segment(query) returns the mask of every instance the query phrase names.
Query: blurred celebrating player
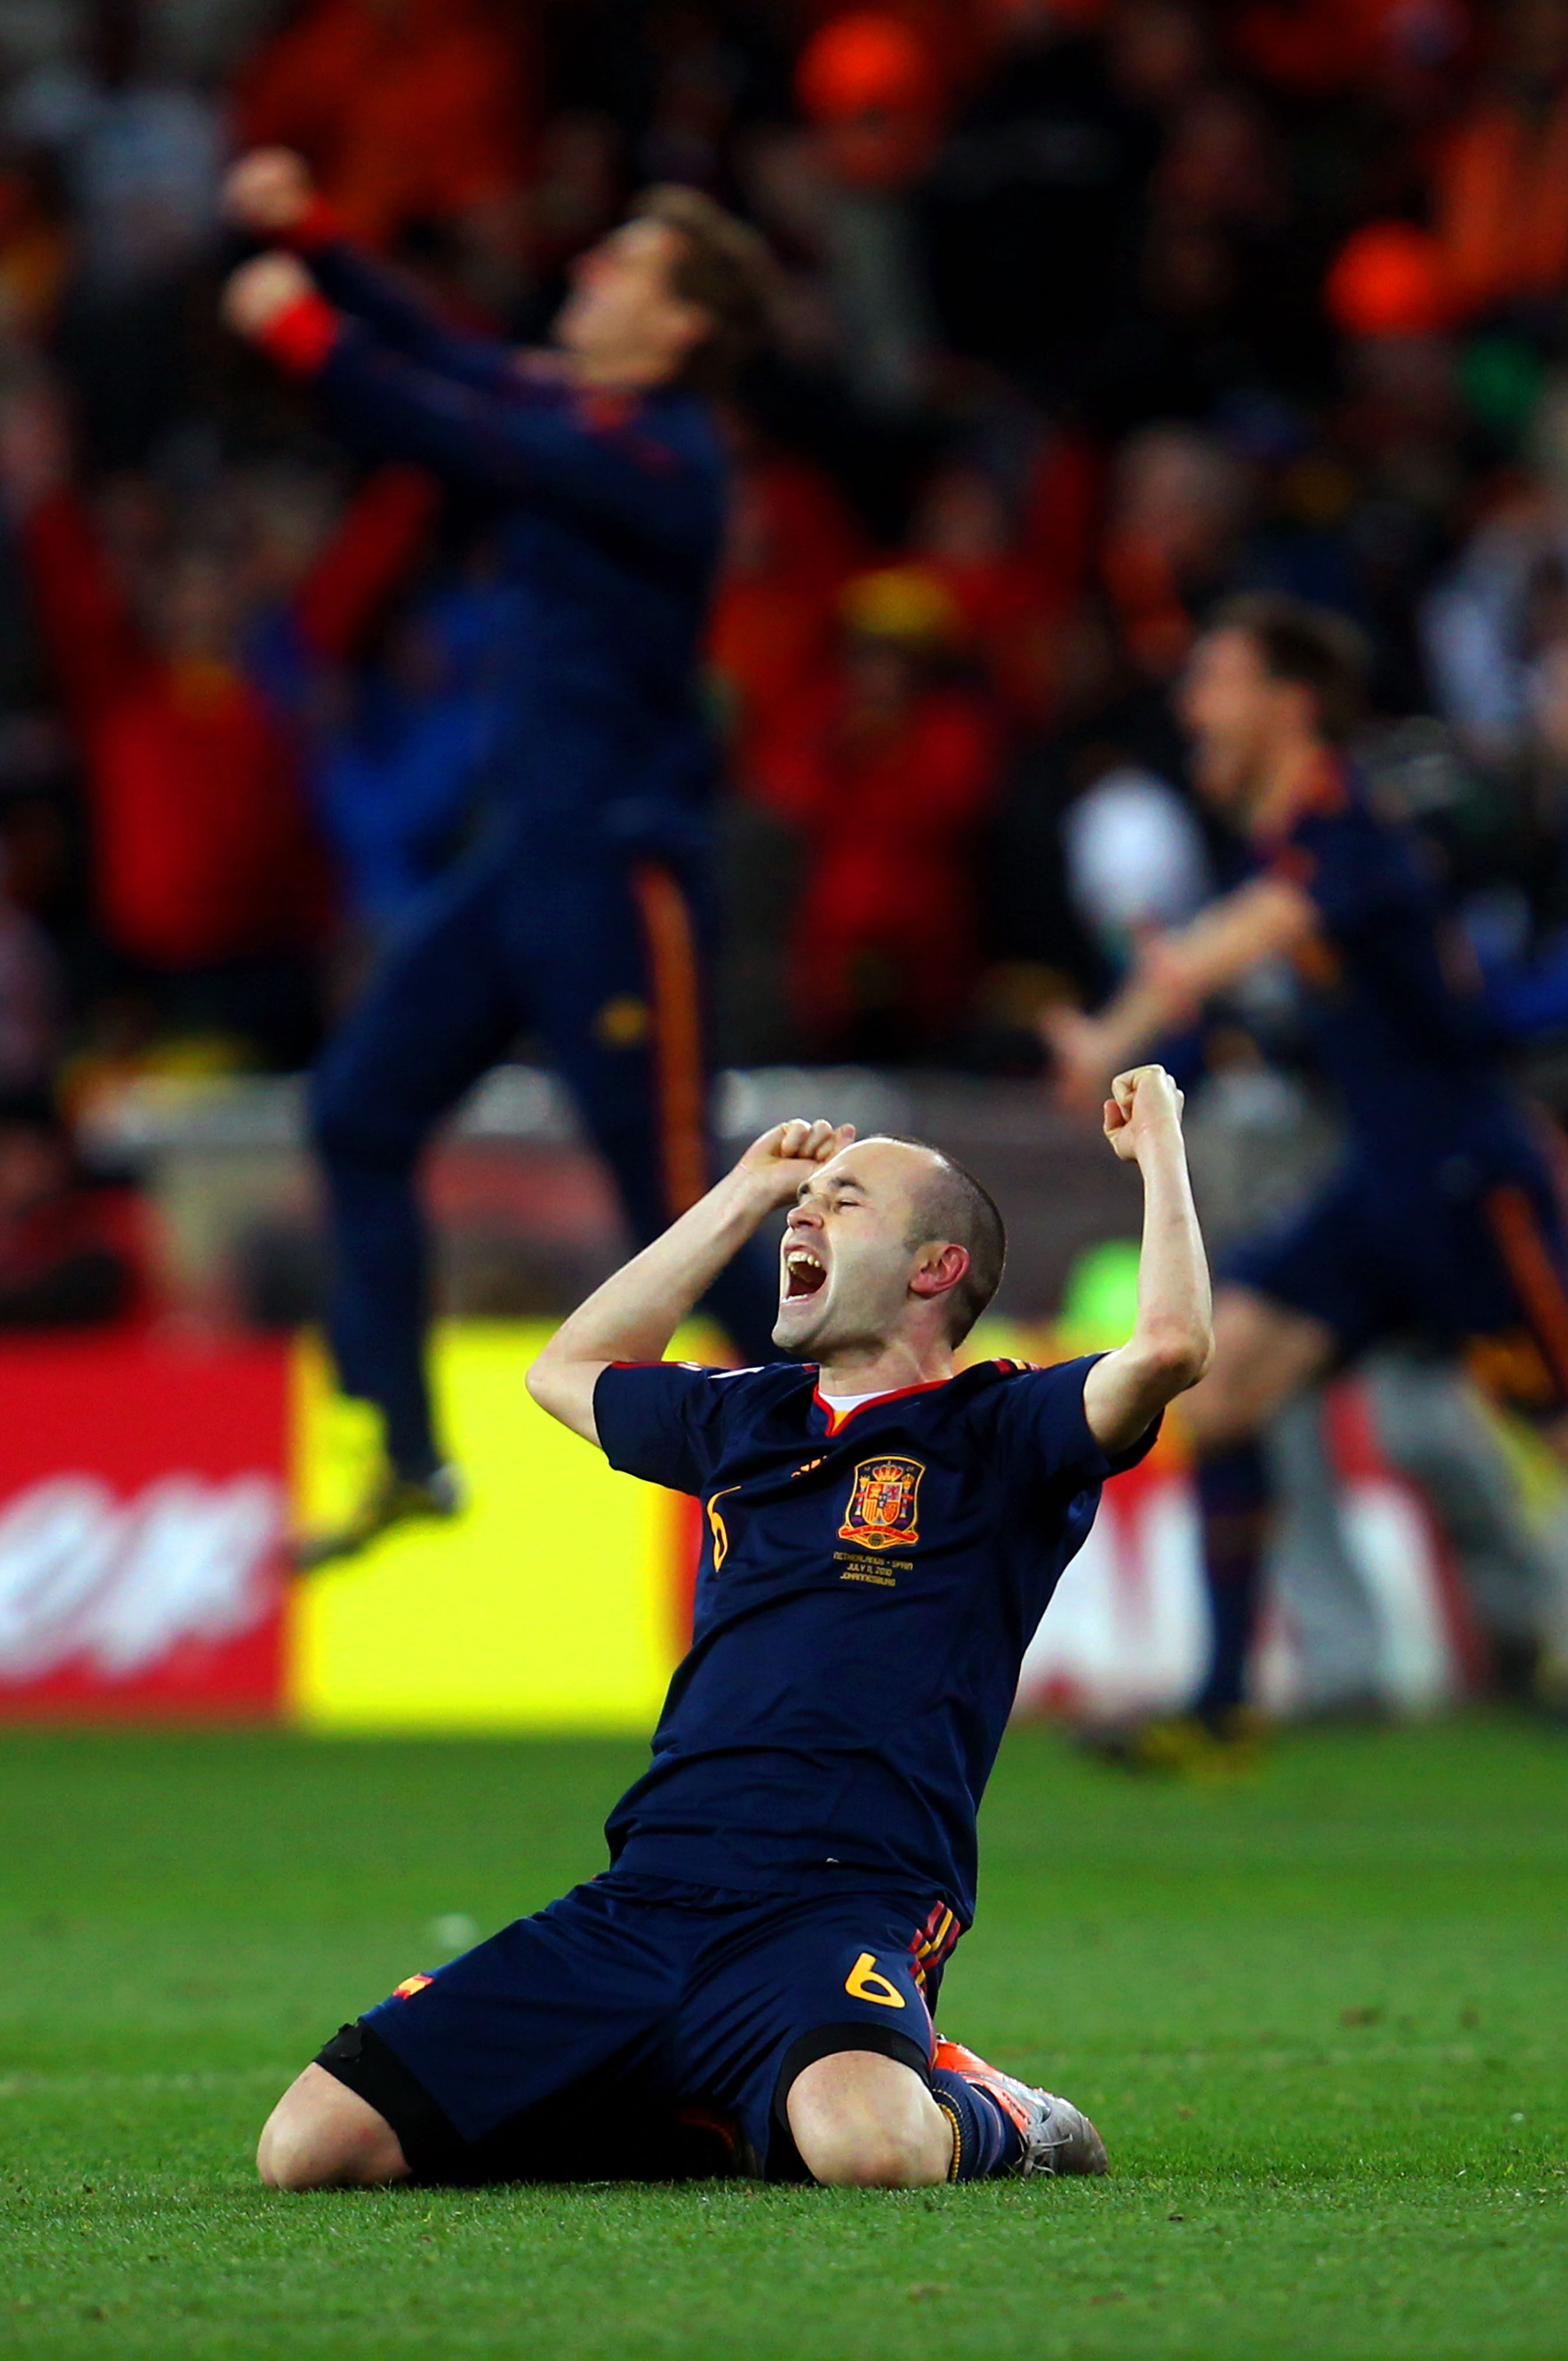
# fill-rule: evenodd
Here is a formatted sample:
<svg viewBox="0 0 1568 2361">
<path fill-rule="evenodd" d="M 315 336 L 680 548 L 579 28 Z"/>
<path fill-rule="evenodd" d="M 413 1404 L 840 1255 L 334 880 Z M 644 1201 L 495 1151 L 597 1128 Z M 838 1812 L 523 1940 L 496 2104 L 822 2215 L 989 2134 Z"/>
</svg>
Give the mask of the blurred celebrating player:
<svg viewBox="0 0 1568 2361">
<path fill-rule="evenodd" d="M 342 1386 L 382 1410 L 389 1471 L 349 1529 L 305 1549 L 306 1561 L 355 1549 L 402 1517 L 451 1512 L 458 1494 L 436 1440 L 425 1372 L 426 1246 L 414 1186 L 417 1159 L 437 1123 L 527 1024 L 536 1027 L 614 1175 L 632 1234 L 646 1241 L 704 1192 L 709 1179 L 701 973 L 707 812 L 713 762 L 699 695 L 699 652 L 724 519 L 723 456 L 707 395 L 718 388 L 762 329 L 763 256 L 752 234 L 695 192 L 655 189 L 584 262 L 555 326 L 556 354 L 532 357 L 451 330 L 337 238 L 298 158 L 270 150 L 245 159 L 230 179 L 230 213 L 248 232 L 280 247 L 241 267 L 226 291 L 229 323 L 322 392 L 344 427 L 388 452 L 417 458 L 495 502 L 511 623 L 495 668 L 505 711 L 494 770 L 503 812 L 487 845 L 441 890 L 392 956 L 315 1076 L 312 1125 L 328 1180 L 335 1268 L 329 1327 Z M 747 1357 L 767 1357 L 773 1287 L 762 1257 L 739 1259 L 718 1281 L 712 1306 Z"/>
<path fill-rule="evenodd" d="M 1154 939 L 1119 997 L 1094 1018 L 1065 1013 L 1048 1020 L 1062 1089 L 1086 1109 L 1115 1066 L 1192 1019 L 1208 999 L 1272 956 L 1291 961 L 1305 994 L 1321 1060 L 1337 1088 L 1349 1143 L 1341 1170 L 1293 1225 L 1240 1249 L 1224 1267 L 1216 1304 L 1214 1367 L 1183 1408 L 1197 1468 L 1212 1625 L 1212 1656 L 1189 1734 L 1194 1747 L 1245 1734 L 1241 1708 L 1270 1506 L 1261 1433 L 1294 1392 L 1380 1339 L 1423 1338 L 1447 1354 L 1464 1349 L 1484 1382 L 1539 1421 L 1568 1456 L 1568 1296 L 1558 1213 L 1542 1154 L 1500 1071 L 1463 946 L 1449 939 L 1414 840 L 1375 809 L 1343 747 L 1359 715 L 1362 665 L 1356 636 L 1335 617 L 1282 598 L 1257 595 L 1223 609 L 1197 646 L 1181 697 L 1200 791 L 1247 837 L 1258 873 L 1181 929 Z"/>
<path fill-rule="evenodd" d="M 401 2180 L 662 2176 L 680 2169 L 682 2132 L 707 2124 L 732 2169 L 839 2184 L 909 2187 L 1011 2173 L 1102 2171 L 1104 2148 L 1076 2106 L 1005 2076 L 934 2031 L 943 1965 L 974 1910 L 976 1812 L 1010 1711 L 1023 1654 L 1063 1566 L 1086 1538 L 1104 1478 L 1148 1449 L 1167 1402 L 1199 1378 L 1210 1353 L 1208 1276 L 1188 1182 L 1178 1093 L 1162 1069 L 1120 1076 L 1104 1116 L 1115 1153 L 1140 1165 L 1146 1212 L 1135 1334 L 1119 1352 L 1043 1369 L 992 1360 L 954 1374 L 954 1351 L 995 1292 L 1005 1248 L 998 1211 L 971 1177 L 927 1147 L 794 1121 L 759 1139 L 730 1174 L 566 1321 L 530 1372 L 534 1398 L 624 1471 L 696 1495 L 706 1506 L 692 1649 L 672 1682 L 650 1767 L 609 1818 L 610 1870 L 430 1976 L 417 1976 L 330 2044 L 280 2100 L 261 2137 L 262 2177 L 289 2189 Z M 662 1360 L 679 1323 L 770 1213 L 786 1206 L 775 1336 L 789 1363 L 738 1372 Z"/>
</svg>

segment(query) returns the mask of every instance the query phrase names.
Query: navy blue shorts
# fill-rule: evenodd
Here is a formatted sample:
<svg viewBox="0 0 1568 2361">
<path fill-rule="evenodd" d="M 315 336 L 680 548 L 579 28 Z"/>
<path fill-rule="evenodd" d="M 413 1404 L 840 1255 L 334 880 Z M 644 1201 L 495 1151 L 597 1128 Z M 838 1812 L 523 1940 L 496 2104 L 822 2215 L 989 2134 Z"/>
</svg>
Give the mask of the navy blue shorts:
<svg viewBox="0 0 1568 2361">
<path fill-rule="evenodd" d="M 1295 1222 L 1272 1235 L 1247 1243 L 1224 1260 L 1221 1275 L 1321 1321 L 1333 1331 L 1346 1360 L 1376 1342 L 1413 1335 L 1465 1355 L 1479 1379 L 1497 1397 L 1529 1414 L 1550 1416 L 1568 1405 L 1568 1259 L 1559 1213 L 1545 1175 L 1487 1183 L 1473 1180 L 1461 1159 L 1453 1169 L 1404 1177 L 1348 1166 Z"/>
<path fill-rule="evenodd" d="M 943 1903 L 870 1891 L 762 1896 L 611 1870 L 530 1917 L 520 1919 L 428 1977 L 416 1976 L 326 2046 L 318 2060 L 387 2117 L 419 2179 L 467 2182 L 503 2179 L 662 2179 L 716 2169 L 800 2177 L 783 2105 L 791 2081 L 813 2059 L 843 2049 L 874 2049 L 927 2072 L 934 2042 L 931 2008 L 960 1927 Z"/>
</svg>

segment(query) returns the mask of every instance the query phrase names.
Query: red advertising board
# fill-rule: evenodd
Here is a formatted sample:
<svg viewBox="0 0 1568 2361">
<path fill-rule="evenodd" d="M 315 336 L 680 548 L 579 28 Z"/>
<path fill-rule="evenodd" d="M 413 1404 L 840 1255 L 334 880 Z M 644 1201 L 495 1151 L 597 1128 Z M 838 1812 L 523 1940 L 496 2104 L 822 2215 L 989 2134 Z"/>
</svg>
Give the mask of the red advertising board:
<svg viewBox="0 0 1568 2361">
<path fill-rule="evenodd" d="M 286 1509 L 290 1378 L 288 1347 L 269 1343 L 193 1341 L 133 1330 L 111 1336 L 27 1339 L 0 1345 L 0 1717 L 270 1718 L 281 1709 L 284 1662 L 284 1584 L 278 1548 Z"/>
</svg>

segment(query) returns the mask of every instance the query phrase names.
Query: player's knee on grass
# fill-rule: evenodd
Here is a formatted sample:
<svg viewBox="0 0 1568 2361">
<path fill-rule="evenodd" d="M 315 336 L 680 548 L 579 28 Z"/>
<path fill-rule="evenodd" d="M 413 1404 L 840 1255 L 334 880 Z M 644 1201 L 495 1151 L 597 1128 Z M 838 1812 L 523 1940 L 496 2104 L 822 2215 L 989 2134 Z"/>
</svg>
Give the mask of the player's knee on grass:
<svg viewBox="0 0 1568 2361">
<path fill-rule="evenodd" d="M 294 2191 L 321 2188 L 367 2186 L 408 2178 L 410 2169 L 393 2128 L 367 2102 L 313 2062 L 298 2077 L 275 2107 L 260 2136 L 257 2159 L 259 2177 L 268 2187 Z"/>
<path fill-rule="evenodd" d="M 795 2147 L 813 2179 L 824 2185 L 900 2189 L 930 2186 L 947 2181 L 953 2159 L 953 2126 L 912 2068 L 878 2053 L 848 2050 L 825 2057 L 804 2069 L 787 2092 L 786 2111 Z"/>
</svg>

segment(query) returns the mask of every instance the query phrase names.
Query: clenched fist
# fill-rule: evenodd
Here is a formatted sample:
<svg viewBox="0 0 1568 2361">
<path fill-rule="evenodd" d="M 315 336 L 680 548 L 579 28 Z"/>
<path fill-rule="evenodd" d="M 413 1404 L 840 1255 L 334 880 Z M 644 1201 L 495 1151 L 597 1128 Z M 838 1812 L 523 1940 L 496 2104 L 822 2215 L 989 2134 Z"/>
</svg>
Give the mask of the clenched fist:
<svg viewBox="0 0 1568 2361">
<path fill-rule="evenodd" d="M 827 1120 L 796 1118 L 773 1127 L 748 1148 L 737 1167 L 765 1193 L 770 1205 L 784 1205 L 793 1202 L 801 1184 L 855 1138 L 853 1125 L 834 1126 Z"/>
<path fill-rule="evenodd" d="M 1119 1159 L 1138 1161 L 1141 1149 L 1153 1143 L 1179 1137 L 1184 1095 L 1167 1071 L 1156 1063 L 1132 1069 L 1117 1076 L 1112 1083 L 1112 1097 L 1104 1102 L 1104 1132 Z"/>
<path fill-rule="evenodd" d="M 282 147 L 252 150 L 231 168 L 225 181 L 222 204 L 226 217 L 237 226 L 264 238 L 289 236 L 314 204 L 316 194 L 308 166 L 301 156 Z"/>
<path fill-rule="evenodd" d="M 249 340 L 262 339 L 276 321 L 298 302 L 313 291 L 313 283 L 304 267 L 291 255 L 275 251 L 260 255 L 240 266 L 228 280 L 222 299 L 222 313 L 227 326 Z"/>
</svg>

